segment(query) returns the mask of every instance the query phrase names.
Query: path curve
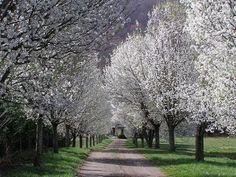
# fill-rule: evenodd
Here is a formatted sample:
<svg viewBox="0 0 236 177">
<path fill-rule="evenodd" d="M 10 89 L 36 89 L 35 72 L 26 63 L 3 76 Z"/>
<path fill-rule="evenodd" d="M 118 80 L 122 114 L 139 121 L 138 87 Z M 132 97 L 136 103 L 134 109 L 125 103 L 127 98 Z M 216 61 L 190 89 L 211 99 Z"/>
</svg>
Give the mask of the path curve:
<svg viewBox="0 0 236 177">
<path fill-rule="evenodd" d="M 105 149 L 101 151 L 92 152 L 80 170 L 79 177 L 166 177 L 158 168 L 154 167 L 145 159 L 143 155 L 139 154 L 132 149 L 125 148 L 126 140 L 114 140 L 112 144 Z"/>
</svg>

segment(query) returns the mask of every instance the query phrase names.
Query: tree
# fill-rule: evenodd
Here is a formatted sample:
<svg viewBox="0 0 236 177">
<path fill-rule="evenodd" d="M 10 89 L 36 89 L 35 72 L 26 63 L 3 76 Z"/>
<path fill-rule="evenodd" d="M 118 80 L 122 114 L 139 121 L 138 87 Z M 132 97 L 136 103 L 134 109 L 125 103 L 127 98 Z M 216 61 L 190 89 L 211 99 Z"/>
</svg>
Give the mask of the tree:
<svg viewBox="0 0 236 177">
<path fill-rule="evenodd" d="M 0 57 L 1 63 L 0 67 L 1 73 L 0 77 L 1 89 L 1 99 L 5 99 L 15 101 L 12 92 L 16 88 L 23 82 L 22 76 L 27 75 L 27 70 L 24 70 L 30 62 L 42 63 L 47 60 L 54 59 L 60 59 L 68 57 L 68 55 L 77 55 L 78 57 L 96 49 L 107 40 L 105 36 L 109 33 L 114 31 L 122 18 L 122 13 L 124 9 L 124 2 L 122 1 L 116 2 L 112 0 L 101 1 L 99 0 L 87 0 L 82 2 L 73 0 L 69 2 L 54 0 L 49 2 L 47 1 L 20 1 L 4 0 L 0 2 L 0 29 L 1 33 L 0 40 L 1 45 L 0 52 Z"/>
<path fill-rule="evenodd" d="M 146 88 L 160 115 L 163 116 L 168 127 L 169 135 L 169 145 L 170 151 L 175 151 L 175 143 L 174 130 L 181 122 L 185 120 L 188 115 L 186 108 L 187 104 L 182 98 L 181 87 L 194 83 L 194 79 L 195 75 L 193 62 L 196 56 L 194 51 L 190 48 L 191 44 L 191 40 L 189 35 L 183 31 L 184 25 L 186 18 L 183 6 L 178 3 L 166 3 L 160 5 L 155 8 L 149 18 L 148 26 L 145 38 L 147 48 L 144 63 L 149 71 L 146 77 Z"/>
<path fill-rule="evenodd" d="M 53 78 L 55 67 L 66 59 L 76 56 L 78 60 L 77 62 L 81 62 L 80 58 L 86 58 L 87 54 L 92 52 L 100 47 L 106 40 L 107 34 L 113 33 L 122 20 L 122 15 L 124 8 L 124 1 L 104 0 L 106 1 L 94 0 L 79 1 L 73 0 L 67 2 L 59 0 L 45 1 L 21 1 L 4 0 L 0 2 L 0 29 L 1 33 L 0 40 L 0 57 L 1 63 L 0 68 L 1 72 L 0 79 L 0 86 L 1 100 L 13 101 L 28 105 L 28 111 L 33 114 L 38 122 L 38 127 L 36 151 L 39 158 L 42 147 L 42 133 L 43 119 L 54 116 L 45 111 L 46 105 L 48 105 L 48 101 L 46 92 L 49 90 L 54 90 L 57 88 L 52 89 Z M 57 121 L 52 121 L 56 128 Z M 54 104 L 58 103 L 55 101 L 49 100 Z M 40 165 L 38 159 L 36 165 Z M 36 73 L 40 73 L 38 77 Z"/>
<path fill-rule="evenodd" d="M 145 86 L 148 69 L 143 63 L 145 59 L 146 48 L 144 42 L 145 42 L 143 36 L 137 33 L 131 36 L 115 50 L 111 58 L 111 67 L 107 68 L 106 79 L 106 87 L 113 101 L 114 105 L 117 105 L 118 109 L 120 107 L 128 106 L 133 112 L 140 112 L 146 121 L 143 125 L 143 134 L 150 147 L 152 146 L 153 138 L 153 128 L 147 130 L 147 126 L 144 125 L 150 122 L 153 126 L 160 125 L 161 121 L 161 117 L 157 116 L 151 116 L 151 112 L 158 112 L 153 104 L 153 100 L 150 100 L 149 94 Z M 149 132 L 147 135 L 148 130 Z"/>
<path fill-rule="evenodd" d="M 201 1 L 193 0 L 183 0 L 184 3 L 187 9 L 187 16 L 186 31 L 188 31 L 195 43 L 195 48 L 199 55 L 196 63 L 196 67 L 199 73 L 200 86 L 198 86 L 198 104 L 201 108 L 199 110 L 202 114 L 200 121 L 202 118 L 206 122 L 210 122 L 214 123 L 214 127 L 212 129 L 219 126 L 226 127 L 232 134 L 235 130 L 235 95 L 236 87 L 235 83 L 236 77 L 235 71 L 236 67 L 235 58 L 236 54 L 235 49 L 236 45 L 235 44 L 235 9 L 236 3 L 232 0 L 221 1 L 219 0 L 213 2 L 205 0 Z M 199 149 L 197 149 L 196 156 L 196 160 L 204 160 L 203 146 Z M 203 142 L 203 136 L 201 141 Z"/>
</svg>

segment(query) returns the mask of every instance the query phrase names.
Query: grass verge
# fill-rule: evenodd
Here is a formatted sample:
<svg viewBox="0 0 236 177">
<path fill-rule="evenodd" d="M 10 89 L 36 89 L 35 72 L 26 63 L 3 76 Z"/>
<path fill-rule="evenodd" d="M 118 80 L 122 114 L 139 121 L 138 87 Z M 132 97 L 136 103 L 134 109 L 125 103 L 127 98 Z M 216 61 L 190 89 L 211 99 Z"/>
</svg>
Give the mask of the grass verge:
<svg viewBox="0 0 236 177">
<path fill-rule="evenodd" d="M 41 167 L 36 168 L 32 166 L 32 164 L 27 165 L 18 167 L 7 171 L 4 173 L 4 177 L 74 177 L 76 173 L 76 172 L 82 164 L 84 159 L 86 158 L 91 151 L 96 150 L 100 150 L 108 145 L 113 141 L 111 139 L 107 139 L 102 142 L 103 143 L 98 144 L 95 146 L 88 149 L 83 148 L 83 149 L 77 148 L 79 147 L 74 148 L 70 147 L 71 148 L 62 148 L 60 149 L 58 154 L 52 153 L 54 152 L 49 152 L 44 154 L 42 159 L 42 163 Z"/>
<path fill-rule="evenodd" d="M 197 162 L 193 159 L 195 158 L 194 138 L 189 138 L 177 138 L 176 142 L 177 144 L 177 151 L 172 153 L 168 151 L 168 146 L 166 142 L 162 140 L 161 148 L 157 150 L 156 149 L 140 148 L 136 149 L 141 153 L 144 154 L 146 158 L 150 160 L 155 165 L 160 168 L 163 172 L 169 176 L 174 177 L 236 177 L 236 138 L 205 138 L 205 162 Z M 130 139 L 127 144 L 131 149 L 135 147 Z"/>
</svg>

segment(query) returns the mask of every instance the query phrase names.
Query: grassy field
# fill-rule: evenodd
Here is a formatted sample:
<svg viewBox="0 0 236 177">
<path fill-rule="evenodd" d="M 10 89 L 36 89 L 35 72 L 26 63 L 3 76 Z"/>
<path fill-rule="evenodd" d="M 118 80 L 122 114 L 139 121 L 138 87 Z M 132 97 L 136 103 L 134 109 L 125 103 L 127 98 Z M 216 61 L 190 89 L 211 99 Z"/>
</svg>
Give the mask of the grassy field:
<svg viewBox="0 0 236 177">
<path fill-rule="evenodd" d="M 77 171 L 81 165 L 83 161 L 88 155 L 91 150 L 98 150 L 102 149 L 106 146 L 112 142 L 112 140 L 110 139 L 106 139 L 101 143 L 96 145 L 96 146 L 89 149 L 81 149 L 77 147 L 75 148 L 64 148 L 60 149 L 58 154 L 55 154 L 51 152 L 45 153 L 43 156 L 43 162 L 41 167 L 39 168 L 32 167 L 32 165 L 31 164 L 13 169 L 9 170 L 5 172 L 4 177 L 74 177 L 76 173 L 76 169 Z"/>
<path fill-rule="evenodd" d="M 145 155 L 146 158 L 148 159 L 161 169 L 166 175 L 173 177 L 236 177 L 236 138 L 205 138 L 205 162 L 196 162 L 194 159 L 194 155 L 195 151 L 194 146 L 194 138 L 177 138 L 177 148 L 176 152 L 172 153 L 168 152 L 168 146 L 165 141 L 162 141 L 161 147 L 159 150 L 149 149 L 147 147 L 143 148 L 139 148 L 139 152 Z M 131 140 L 127 142 L 129 147 L 134 147 Z"/>
</svg>

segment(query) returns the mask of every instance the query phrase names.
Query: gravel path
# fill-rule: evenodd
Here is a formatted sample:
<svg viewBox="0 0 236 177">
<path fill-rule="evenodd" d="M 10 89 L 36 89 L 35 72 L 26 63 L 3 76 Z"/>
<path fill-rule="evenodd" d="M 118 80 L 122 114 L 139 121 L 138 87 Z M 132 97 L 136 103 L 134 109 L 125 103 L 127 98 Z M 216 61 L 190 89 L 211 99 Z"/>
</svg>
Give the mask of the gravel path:
<svg viewBox="0 0 236 177">
<path fill-rule="evenodd" d="M 110 145 L 104 150 L 97 152 L 93 152 L 85 162 L 80 171 L 79 177 L 166 177 L 158 168 L 154 167 L 140 154 L 136 153 L 133 149 L 129 149 L 125 147 L 126 140 L 114 140 L 112 144 Z"/>
</svg>

